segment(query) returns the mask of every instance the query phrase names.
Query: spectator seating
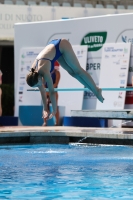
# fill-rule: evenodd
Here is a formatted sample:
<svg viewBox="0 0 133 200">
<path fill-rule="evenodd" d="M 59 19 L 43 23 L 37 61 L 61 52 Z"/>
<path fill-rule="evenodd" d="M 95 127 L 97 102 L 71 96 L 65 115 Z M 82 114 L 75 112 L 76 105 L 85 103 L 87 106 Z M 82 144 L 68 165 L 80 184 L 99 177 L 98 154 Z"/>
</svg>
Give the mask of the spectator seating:
<svg viewBox="0 0 133 200">
<path fill-rule="evenodd" d="M 110 9 L 114 9 L 115 8 L 114 5 L 110 4 L 106 4 L 106 8 Z"/>
<path fill-rule="evenodd" d="M 74 5 L 72 6 L 77 7 L 82 7 L 81 3 L 74 3 Z"/>
<path fill-rule="evenodd" d="M 123 5 L 117 5 L 117 9 L 125 9 L 125 6 Z"/>
<path fill-rule="evenodd" d="M 30 0 L 28 1 L 28 5 L 33 5 L 31 6 L 36 5 L 36 2 L 31 0 Z"/>
<path fill-rule="evenodd" d="M 12 5 L 13 4 L 12 0 L 4 0 L 4 4 L 8 4 Z"/>
<path fill-rule="evenodd" d="M 51 2 L 51 6 L 60 6 L 58 2 Z"/>
<path fill-rule="evenodd" d="M 50 5 L 46 2 L 41 1 L 39 5 L 44 6 L 48 6 Z"/>
<path fill-rule="evenodd" d="M 133 0 L 104 0 L 100 1 L 94 0 L 83 0 L 85 1 L 79 0 L 54 0 L 56 1 L 52 0 L 0 0 L 0 4 L 5 4 L 14 5 L 12 4 L 21 5 L 33 5 L 50 6 L 55 6 L 72 7 L 70 6 L 77 7 L 94 8 L 103 8 L 112 9 L 116 8 L 121 10 L 124 9 L 133 10 Z"/>
<path fill-rule="evenodd" d="M 22 0 L 16 0 L 16 5 L 25 5 L 25 2 Z"/>
<path fill-rule="evenodd" d="M 71 4 L 68 2 L 63 2 L 62 5 L 64 7 L 71 7 Z"/>
<path fill-rule="evenodd" d="M 93 5 L 89 3 L 86 3 L 85 6 L 87 8 L 93 8 Z"/>
<path fill-rule="evenodd" d="M 133 10 L 133 5 L 129 5 L 128 4 L 127 9 Z"/>
<path fill-rule="evenodd" d="M 96 4 L 96 8 L 104 8 L 102 4 Z"/>
</svg>

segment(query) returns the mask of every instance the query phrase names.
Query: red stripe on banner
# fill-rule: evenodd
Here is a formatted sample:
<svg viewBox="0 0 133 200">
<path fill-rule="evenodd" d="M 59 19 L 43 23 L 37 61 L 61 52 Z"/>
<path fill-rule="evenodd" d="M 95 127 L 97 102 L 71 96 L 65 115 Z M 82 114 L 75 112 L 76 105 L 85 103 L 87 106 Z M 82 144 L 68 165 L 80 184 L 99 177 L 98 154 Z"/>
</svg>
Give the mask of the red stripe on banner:
<svg viewBox="0 0 133 200">
<path fill-rule="evenodd" d="M 133 91 L 127 91 L 126 94 L 125 104 L 133 104 Z M 133 85 L 127 85 L 131 87 Z"/>
</svg>

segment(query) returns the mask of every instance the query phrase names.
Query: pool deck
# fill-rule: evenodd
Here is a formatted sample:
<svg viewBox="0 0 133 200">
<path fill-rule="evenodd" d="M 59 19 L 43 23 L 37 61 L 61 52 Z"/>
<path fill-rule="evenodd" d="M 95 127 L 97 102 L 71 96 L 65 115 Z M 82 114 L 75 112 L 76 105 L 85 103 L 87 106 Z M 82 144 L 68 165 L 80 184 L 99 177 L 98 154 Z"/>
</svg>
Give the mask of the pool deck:
<svg viewBox="0 0 133 200">
<path fill-rule="evenodd" d="M 48 126 L 44 127 L 34 126 L 5 126 L 1 127 L 0 128 L 0 145 L 11 144 L 20 144 L 49 143 L 58 144 L 79 143 L 105 144 L 126 145 L 133 145 L 133 128 L 97 128 L 79 127 L 57 126 Z"/>
</svg>

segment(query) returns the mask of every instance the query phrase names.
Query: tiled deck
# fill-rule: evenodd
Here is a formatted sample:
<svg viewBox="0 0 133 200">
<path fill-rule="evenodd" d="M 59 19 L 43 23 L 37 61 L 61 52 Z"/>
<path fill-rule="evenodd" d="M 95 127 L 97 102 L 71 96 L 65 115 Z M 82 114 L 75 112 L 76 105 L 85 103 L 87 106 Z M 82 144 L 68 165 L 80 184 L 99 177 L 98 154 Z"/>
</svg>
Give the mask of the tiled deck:
<svg viewBox="0 0 133 200">
<path fill-rule="evenodd" d="M 128 145 L 133 145 L 133 128 L 93 128 L 75 127 L 61 126 L 41 127 L 31 126 L 33 127 L 19 126 L 9 127 L 11 126 L 7 127 L 0 127 L 0 143 L 1 145 L 8 144 L 24 144 L 45 143 L 57 143 L 67 144 L 73 142 L 78 143 L 81 139 L 83 143 L 107 144 Z"/>
</svg>

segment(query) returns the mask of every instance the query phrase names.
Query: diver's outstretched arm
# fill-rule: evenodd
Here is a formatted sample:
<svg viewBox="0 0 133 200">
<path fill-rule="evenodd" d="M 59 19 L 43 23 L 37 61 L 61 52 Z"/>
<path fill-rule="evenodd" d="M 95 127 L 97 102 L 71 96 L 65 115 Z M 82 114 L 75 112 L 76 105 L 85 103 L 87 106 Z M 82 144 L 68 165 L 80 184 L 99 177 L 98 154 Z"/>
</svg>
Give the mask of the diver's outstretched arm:
<svg viewBox="0 0 133 200">
<path fill-rule="evenodd" d="M 45 70 L 44 77 L 44 81 L 45 79 L 48 85 L 49 93 L 49 94 L 52 105 L 53 111 L 52 115 L 50 115 L 50 117 L 48 118 L 50 118 L 56 114 L 57 110 L 56 96 L 56 92 L 55 94 L 53 83 L 50 72 L 48 71 L 50 70 Z"/>
</svg>

